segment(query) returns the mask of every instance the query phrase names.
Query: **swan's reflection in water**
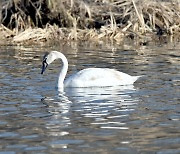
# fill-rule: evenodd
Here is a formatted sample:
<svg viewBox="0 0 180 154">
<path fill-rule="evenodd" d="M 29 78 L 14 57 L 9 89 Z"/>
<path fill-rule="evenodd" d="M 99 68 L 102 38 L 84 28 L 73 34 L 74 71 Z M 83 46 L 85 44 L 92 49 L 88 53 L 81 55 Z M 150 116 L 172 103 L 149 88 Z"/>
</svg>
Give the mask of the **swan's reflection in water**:
<svg viewBox="0 0 180 154">
<path fill-rule="evenodd" d="M 83 124 L 89 127 L 94 127 L 106 129 L 128 129 L 128 126 L 126 126 L 126 120 L 123 118 L 127 118 L 129 114 L 135 110 L 138 100 L 133 99 L 131 96 L 136 90 L 132 85 L 130 86 L 119 86 L 115 87 L 97 88 L 69 88 L 65 89 L 64 93 L 59 93 L 59 97 L 55 99 L 47 98 L 45 100 L 48 105 L 48 111 L 52 114 L 51 119 L 46 126 L 50 131 L 50 135 L 55 136 L 62 136 L 70 134 L 66 130 L 76 127 L 84 127 Z M 86 121 L 88 117 L 90 120 Z M 83 121 L 83 123 L 80 122 Z"/>
<path fill-rule="evenodd" d="M 108 130 L 113 133 L 115 133 L 114 130 L 128 130 L 129 128 L 126 122 L 129 120 L 129 116 L 135 109 L 137 105 L 137 101 L 132 96 L 137 90 L 132 86 L 116 86 L 118 87 L 94 88 L 70 88 L 65 89 L 64 93 L 59 93 L 58 97 L 53 98 L 47 97 L 44 101 L 48 107 L 48 111 L 53 116 L 50 116 L 46 124 L 47 131 L 48 135 L 56 139 L 51 140 L 49 144 L 53 148 L 61 148 L 65 149 L 68 148 L 68 145 L 74 145 L 85 142 L 84 140 L 91 140 L 93 135 L 93 140 L 95 140 L 94 134 L 99 134 L 104 136 L 108 135 L 102 130 Z M 75 136 L 79 134 L 83 135 L 83 140 L 78 140 Z"/>
<path fill-rule="evenodd" d="M 49 119 L 46 124 L 46 128 L 49 130 L 47 132 L 49 136 L 53 136 L 55 137 L 60 136 L 64 136 L 69 134 L 69 132 L 65 130 L 71 125 L 71 121 L 69 116 L 69 112 L 71 103 L 68 99 L 64 94 L 59 94 L 59 96 L 54 98 L 47 97 L 43 100 L 46 105 L 48 105 L 48 112 L 52 114 L 51 115 Z M 64 145 L 61 144 L 61 148 L 66 148 L 66 145 L 62 144 Z"/>
<path fill-rule="evenodd" d="M 80 113 L 79 117 L 80 116 L 86 118 L 92 118 L 90 125 L 98 125 L 98 128 L 119 129 L 128 129 L 128 128 L 123 121 L 122 123 L 121 118 L 128 116 L 129 112 L 131 112 L 135 109 L 137 102 L 137 100 L 132 99 L 131 94 L 135 92 L 136 91 L 132 84 L 128 86 L 118 86 L 114 87 L 98 88 L 76 88 L 66 89 L 66 94 L 73 104 L 72 103 L 71 109 L 76 112 Z"/>
</svg>

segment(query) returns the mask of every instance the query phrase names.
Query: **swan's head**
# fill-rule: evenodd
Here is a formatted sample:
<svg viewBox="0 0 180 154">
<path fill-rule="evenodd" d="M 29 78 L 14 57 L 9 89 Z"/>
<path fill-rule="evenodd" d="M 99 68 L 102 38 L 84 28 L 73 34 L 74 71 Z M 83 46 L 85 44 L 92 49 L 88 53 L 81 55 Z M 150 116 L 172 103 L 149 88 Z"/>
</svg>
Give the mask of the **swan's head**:
<svg viewBox="0 0 180 154">
<path fill-rule="evenodd" d="M 42 67 L 41 75 L 42 74 L 43 74 L 49 64 L 50 64 L 56 59 L 61 59 L 63 63 L 63 65 L 67 70 L 68 64 L 67 58 L 60 52 L 56 51 L 51 51 L 50 53 L 46 53 L 43 58 Z"/>
<path fill-rule="evenodd" d="M 42 75 L 45 71 L 48 65 L 52 63 L 57 57 L 57 51 L 51 51 L 50 53 L 46 53 L 43 58 L 42 65 L 42 69 L 41 73 Z"/>
</svg>

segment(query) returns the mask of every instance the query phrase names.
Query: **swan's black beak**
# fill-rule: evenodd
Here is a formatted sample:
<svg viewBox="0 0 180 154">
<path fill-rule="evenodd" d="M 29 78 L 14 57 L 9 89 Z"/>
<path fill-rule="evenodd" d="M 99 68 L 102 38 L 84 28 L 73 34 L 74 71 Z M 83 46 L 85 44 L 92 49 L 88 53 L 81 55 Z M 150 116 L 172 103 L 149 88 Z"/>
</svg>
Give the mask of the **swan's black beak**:
<svg viewBox="0 0 180 154">
<path fill-rule="evenodd" d="M 48 65 L 48 62 L 47 64 L 46 60 L 47 59 L 43 60 L 42 65 L 42 69 L 41 73 L 42 75 L 45 71 Z"/>
</svg>

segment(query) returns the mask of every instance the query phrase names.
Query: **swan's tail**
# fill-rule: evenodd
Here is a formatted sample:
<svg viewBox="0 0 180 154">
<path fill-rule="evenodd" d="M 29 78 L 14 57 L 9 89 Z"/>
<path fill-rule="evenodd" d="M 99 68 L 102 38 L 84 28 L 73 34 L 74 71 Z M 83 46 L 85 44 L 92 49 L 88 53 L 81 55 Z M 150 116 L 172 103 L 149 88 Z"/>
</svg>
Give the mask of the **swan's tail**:
<svg viewBox="0 0 180 154">
<path fill-rule="evenodd" d="M 144 76 L 145 75 L 140 75 L 142 76 L 133 76 L 133 82 L 134 82 L 140 78 Z"/>
</svg>

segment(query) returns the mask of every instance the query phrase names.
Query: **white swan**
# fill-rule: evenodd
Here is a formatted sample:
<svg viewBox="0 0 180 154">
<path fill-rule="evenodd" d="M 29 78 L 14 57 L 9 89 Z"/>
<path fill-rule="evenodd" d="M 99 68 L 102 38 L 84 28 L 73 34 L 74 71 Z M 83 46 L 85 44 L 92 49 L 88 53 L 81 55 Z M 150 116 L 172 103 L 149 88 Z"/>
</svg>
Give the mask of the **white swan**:
<svg viewBox="0 0 180 154">
<path fill-rule="evenodd" d="M 45 55 L 43 59 L 42 66 L 42 70 L 41 74 L 43 74 L 43 73 L 49 64 L 50 64 L 56 59 L 61 59 L 62 61 L 62 68 L 60 71 L 59 77 L 58 80 L 58 88 L 64 89 L 62 88 L 67 87 L 102 87 L 109 86 L 126 85 L 130 85 L 134 83 L 140 76 L 131 76 L 127 74 L 123 73 L 113 69 L 105 68 L 90 68 L 84 69 L 70 76 L 69 78 L 65 79 L 66 73 L 67 75 L 68 66 L 68 62 L 66 57 L 61 52 L 55 51 L 51 51 L 50 53 Z"/>
</svg>

